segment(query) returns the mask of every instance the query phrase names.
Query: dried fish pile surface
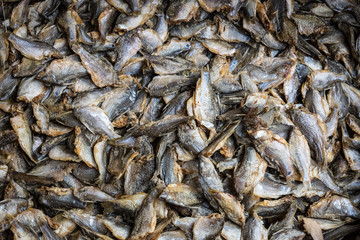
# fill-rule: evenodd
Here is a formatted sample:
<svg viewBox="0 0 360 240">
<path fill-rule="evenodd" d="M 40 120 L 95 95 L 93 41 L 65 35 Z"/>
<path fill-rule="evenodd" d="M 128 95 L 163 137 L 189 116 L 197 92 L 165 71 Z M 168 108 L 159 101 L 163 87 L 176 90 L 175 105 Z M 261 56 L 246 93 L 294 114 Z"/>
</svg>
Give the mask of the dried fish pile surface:
<svg viewBox="0 0 360 240">
<path fill-rule="evenodd" d="M 265 0 L 38 0 L 2 0 L 0 7 L 0 225 L 0 239 L 218 239 L 234 240 L 291 239 L 359 239 L 360 220 L 360 2 L 356 0 Z"/>
</svg>

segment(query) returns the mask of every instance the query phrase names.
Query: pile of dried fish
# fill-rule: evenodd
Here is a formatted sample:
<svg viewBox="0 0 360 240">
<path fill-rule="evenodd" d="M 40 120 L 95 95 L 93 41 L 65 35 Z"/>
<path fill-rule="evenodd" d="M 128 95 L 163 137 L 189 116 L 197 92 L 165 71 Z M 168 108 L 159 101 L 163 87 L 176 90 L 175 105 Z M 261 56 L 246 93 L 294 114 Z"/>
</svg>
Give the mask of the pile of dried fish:
<svg viewBox="0 0 360 240">
<path fill-rule="evenodd" d="M 228 240 L 295 239 L 359 239 L 360 225 L 360 26 L 360 2 L 355 0 L 40 0 L 2 0 L 0 6 L 0 166 L 1 199 L 0 204 L 0 239 L 224 239 Z"/>
</svg>

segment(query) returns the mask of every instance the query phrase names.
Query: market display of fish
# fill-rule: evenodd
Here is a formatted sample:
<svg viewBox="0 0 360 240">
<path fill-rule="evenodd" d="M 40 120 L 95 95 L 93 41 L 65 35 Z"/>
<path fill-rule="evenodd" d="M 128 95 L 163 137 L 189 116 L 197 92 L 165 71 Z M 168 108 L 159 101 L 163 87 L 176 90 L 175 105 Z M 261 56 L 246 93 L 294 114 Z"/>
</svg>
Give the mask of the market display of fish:
<svg viewBox="0 0 360 240">
<path fill-rule="evenodd" d="M 0 239 L 55 239 L 204 240 L 285 240 L 310 239 L 319 240 L 360 239 L 360 0 L 83 0 L 1 0 L 0 8 Z"/>
</svg>

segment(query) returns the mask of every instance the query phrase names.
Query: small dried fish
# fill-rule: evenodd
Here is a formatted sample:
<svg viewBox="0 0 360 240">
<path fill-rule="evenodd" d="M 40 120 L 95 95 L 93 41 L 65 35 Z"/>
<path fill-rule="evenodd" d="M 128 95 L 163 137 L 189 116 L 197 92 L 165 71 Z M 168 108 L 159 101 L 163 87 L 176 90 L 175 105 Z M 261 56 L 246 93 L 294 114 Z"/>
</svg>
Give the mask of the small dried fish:
<svg viewBox="0 0 360 240">
<path fill-rule="evenodd" d="M 33 141 L 32 137 L 32 133 L 27 119 L 25 115 L 26 114 L 18 114 L 18 115 L 11 118 L 10 121 L 11 125 L 16 133 L 18 137 L 18 140 L 21 147 L 28 156 L 32 161 L 37 162 L 37 161 L 34 157 L 32 150 Z"/>
<path fill-rule="evenodd" d="M 294 123 L 304 135 L 309 145 L 316 153 L 316 160 L 321 163 L 325 165 L 327 164 L 325 157 L 326 147 L 326 125 L 317 114 L 313 114 L 304 109 L 297 109 L 292 112 L 292 119 Z"/>
<path fill-rule="evenodd" d="M 251 193 L 254 188 L 257 184 L 263 180 L 264 176 L 267 166 L 267 164 L 260 156 L 253 147 L 248 147 L 245 154 L 244 158 L 234 170 L 234 176 L 235 188 L 242 199 L 244 195 Z"/>
<path fill-rule="evenodd" d="M 109 119 L 105 112 L 101 108 L 94 106 L 91 106 L 87 107 L 77 108 L 73 110 L 74 116 L 78 118 L 90 131 L 94 133 L 105 134 L 111 139 L 112 138 L 117 138 L 118 134 L 114 131 L 112 124 Z"/>
<path fill-rule="evenodd" d="M 91 78 L 95 85 L 99 87 L 103 87 L 107 86 L 114 85 L 119 81 L 119 79 L 113 67 L 108 61 L 104 61 L 100 59 L 95 57 L 88 52 L 82 47 L 79 45 L 76 44 L 72 45 L 72 50 L 77 54 L 78 54 L 81 59 L 83 65 L 91 76 Z"/>
<path fill-rule="evenodd" d="M 256 149 L 260 152 L 262 157 L 269 160 L 269 164 L 275 164 L 275 167 L 279 169 L 279 170 L 287 179 L 292 176 L 294 172 L 292 160 L 290 153 L 289 145 L 285 139 L 278 135 L 273 134 L 270 130 L 250 130 L 249 133 L 254 139 Z"/>
<path fill-rule="evenodd" d="M 19 51 L 26 57 L 30 59 L 36 60 L 40 60 L 47 59 L 52 57 L 61 58 L 62 56 L 56 49 L 47 43 L 43 42 L 31 41 L 15 35 L 11 33 L 8 38 L 9 42 Z"/>
<path fill-rule="evenodd" d="M 194 223 L 193 230 L 193 239 L 199 240 L 210 239 L 216 238 L 219 235 L 224 224 L 224 217 L 220 214 L 216 213 L 208 216 L 203 216 L 199 217 L 197 221 Z"/>
<path fill-rule="evenodd" d="M 180 239 L 234 240 L 335 239 L 357 239 L 360 219 L 360 36 L 360 9 L 358 0 L 109 0 L 82 1 L 78 0 L 4 0 L 0 5 L 0 186 L 0 239 Z"/>
</svg>

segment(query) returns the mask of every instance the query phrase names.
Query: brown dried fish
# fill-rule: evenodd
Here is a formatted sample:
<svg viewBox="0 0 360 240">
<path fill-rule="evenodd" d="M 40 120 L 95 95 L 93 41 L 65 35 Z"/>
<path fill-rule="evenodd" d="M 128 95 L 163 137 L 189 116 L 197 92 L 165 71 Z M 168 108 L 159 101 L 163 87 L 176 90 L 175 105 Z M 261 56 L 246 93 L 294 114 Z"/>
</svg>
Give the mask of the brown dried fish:
<svg viewBox="0 0 360 240">
<path fill-rule="evenodd" d="M 360 177 L 360 9 L 358 0 L 169 0 L 36 0 L 3 0 L 0 6 L 0 187 L 0 239 L 209 239 L 262 239 L 355 239 L 359 227 Z"/>
</svg>

